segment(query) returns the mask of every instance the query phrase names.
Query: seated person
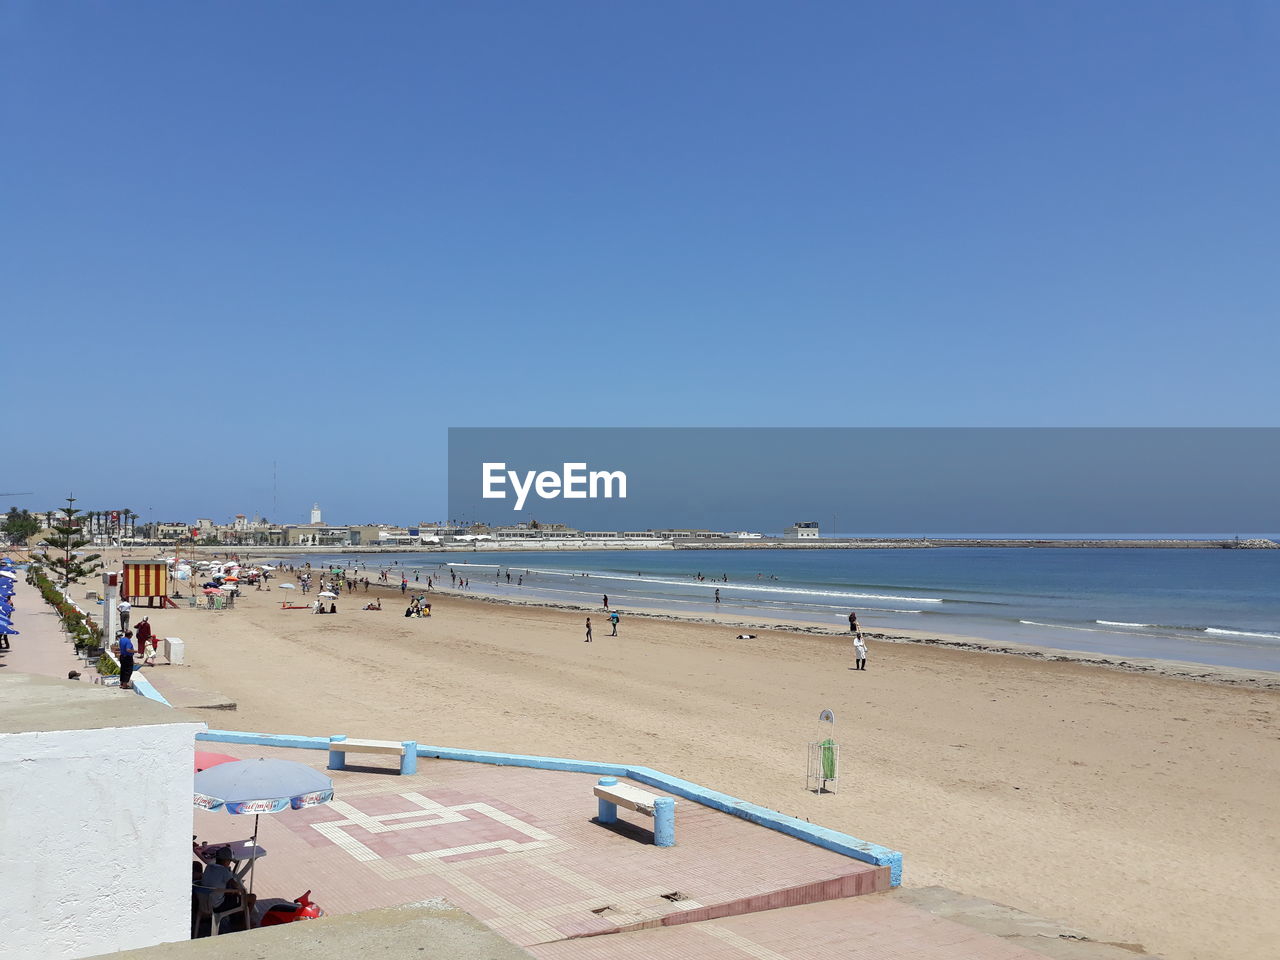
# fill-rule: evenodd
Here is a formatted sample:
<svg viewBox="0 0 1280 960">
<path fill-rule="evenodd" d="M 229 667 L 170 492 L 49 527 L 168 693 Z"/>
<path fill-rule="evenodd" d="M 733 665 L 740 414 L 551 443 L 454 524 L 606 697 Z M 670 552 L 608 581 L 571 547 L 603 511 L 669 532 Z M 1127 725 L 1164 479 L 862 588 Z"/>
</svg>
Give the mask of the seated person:
<svg viewBox="0 0 1280 960">
<path fill-rule="evenodd" d="M 252 907 L 255 898 L 247 893 L 240 879 L 236 877 L 231 867 L 232 861 L 230 849 L 225 846 L 216 850 L 214 863 L 204 868 L 200 886 L 203 891 L 210 892 L 210 908 L 214 913 L 239 906 L 243 902 Z M 244 919 L 242 914 L 235 914 L 223 919 L 219 926 L 220 930 L 240 930 L 244 928 Z M 193 867 L 193 880 L 195 875 L 196 863 Z M 226 890 L 236 891 L 231 893 L 219 892 Z"/>
<path fill-rule="evenodd" d="M 336 603 L 331 603 L 329 608 L 328 613 L 333 614 L 337 614 Z"/>
</svg>

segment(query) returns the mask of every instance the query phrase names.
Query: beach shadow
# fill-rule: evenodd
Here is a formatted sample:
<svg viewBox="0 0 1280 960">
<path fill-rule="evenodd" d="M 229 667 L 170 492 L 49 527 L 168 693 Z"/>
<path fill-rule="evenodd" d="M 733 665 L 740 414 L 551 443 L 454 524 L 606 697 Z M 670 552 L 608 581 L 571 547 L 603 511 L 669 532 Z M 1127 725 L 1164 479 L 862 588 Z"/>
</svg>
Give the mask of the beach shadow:
<svg viewBox="0 0 1280 960">
<path fill-rule="evenodd" d="M 650 845 L 655 845 L 655 838 L 652 830 L 620 819 L 611 824 L 603 824 L 593 817 L 589 822 L 609 832 L 630 840 Z"/>
</svg>

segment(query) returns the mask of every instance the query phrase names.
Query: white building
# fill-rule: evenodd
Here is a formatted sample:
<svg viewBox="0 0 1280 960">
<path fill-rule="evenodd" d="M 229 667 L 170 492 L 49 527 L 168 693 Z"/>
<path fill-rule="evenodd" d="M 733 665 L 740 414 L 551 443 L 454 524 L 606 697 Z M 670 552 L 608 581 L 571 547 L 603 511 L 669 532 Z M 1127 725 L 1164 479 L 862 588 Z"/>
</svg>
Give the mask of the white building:
<svg viewBox="0 0 1280 960">
<path fill-rule="evenodd" d="M 808 522 L 798 522 L 788 527 L 783 535 L 787 539 L 807 540 L 805 539 L 819 539 L 819 523 L 810 521 Z"/>
<path fill-rule="evenodd" d="M 310 514 L 310 519 L 309 523 L 312 525 L 318 525 L 322 524 L 322 514 L 320 506 L 318 502 L 313 504 Z"/>
<path fill-rule="evenodd" d="M 6 852 L 6 868 L 0 872 L 0 926 L 5 931 L 0 951 L 5 957 L 70 960 L 190 938 L 190 854 L 194 736 L 207 725 L 182 712 L 118 690 L 8 672 L 0 675 L 0 792 L 6 813 L 0 819 L 0 844 Z M 122 906 L 122 897 L 136 899 L 136 910 Z"/>
</svg>

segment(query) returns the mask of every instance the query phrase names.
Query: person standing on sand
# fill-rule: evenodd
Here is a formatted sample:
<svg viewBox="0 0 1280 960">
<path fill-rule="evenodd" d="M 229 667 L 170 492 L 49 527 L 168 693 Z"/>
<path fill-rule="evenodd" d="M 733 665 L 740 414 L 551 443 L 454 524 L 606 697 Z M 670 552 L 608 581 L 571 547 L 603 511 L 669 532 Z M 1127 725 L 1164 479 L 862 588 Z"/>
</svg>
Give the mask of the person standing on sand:
<svg viewBox="0 0 1280 960">
<path fill-rule="evenodd" d="M 586 631 L 584 642 L 592 642 L 592 629 L 590 617 L 586 617 L 585 633 Z"/>
<path fill-rule="evenodd" d="M 612 626 L 612 631 L 610 636 L 616 637 L 618 635 L 617 630 L 620 618 L 618 612 L 615 610 L 611 612 L 609 619 Z"/>
<path fill-rule="evenodd" d="M 856 635 L 859 633 L 856 612 L 850 612 L 848 618 L 850 626 L 850 632 Z"/>
<path fill-rule="evenodd" d="M 609 603 L 607 594 L 603 596 L 603 606 L 605 610 L 609 610 Z"/>
<path fill-rule="evenodd" d="M 856 633 L 854 641 L 856 662 L 855 670 L 866 671 L 867 651 L 865 643 L 860 633 Z"/>
</svg>

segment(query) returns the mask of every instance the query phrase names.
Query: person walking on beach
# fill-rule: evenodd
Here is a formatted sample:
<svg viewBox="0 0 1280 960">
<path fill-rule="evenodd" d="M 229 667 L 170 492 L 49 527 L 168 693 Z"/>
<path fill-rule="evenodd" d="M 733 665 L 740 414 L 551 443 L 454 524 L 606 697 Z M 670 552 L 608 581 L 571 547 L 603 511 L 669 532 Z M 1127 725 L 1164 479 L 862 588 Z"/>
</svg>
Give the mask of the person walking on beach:
<svg viewBox="0 0 1280 960">
<path fill-rule="evenodd" d="M 850 632 L 856 635 L 859 633 L 856 612 L 850 612 L 848 618 L 850 626 Z"/>
<path fill-rule="evenodd" d="M 615 638 L 618 634 L 617 630 L 620 618 L 618 612 L 615 610 L 611 612 L 609 619 L 612 626 L 612 631 L 610 635 Z"/>
<path fill-rule="evenodd" d="M 854 641 L 856 662 L 855 669 L 865 671 L 867 659 L 867 649 L 864 641 L 860 633 L 856 633 Z"/>
<path fill-rule="evenodd" d="M 117 605 L 117 609 L 120 619 L 120 629 L 126 632 L 129 628 L 129 624 L 131 608 L 131 604 L 125 599 L 121 599 Z"/>
<path fill-rule="evenodd" d="M 586 618 L 585 633 L 585 637 L 584 642 L 592 642 L 592 629 L 590 616 Z"/>
<path fill-rule="evenodd" d="M 607 594 L 603 596 L 603 606 L 605 610 L 609 610 L 609 603 Z"/>
</svg>

